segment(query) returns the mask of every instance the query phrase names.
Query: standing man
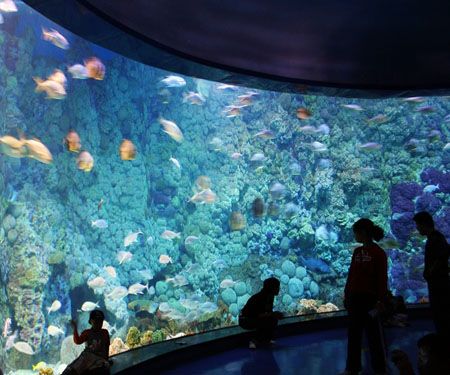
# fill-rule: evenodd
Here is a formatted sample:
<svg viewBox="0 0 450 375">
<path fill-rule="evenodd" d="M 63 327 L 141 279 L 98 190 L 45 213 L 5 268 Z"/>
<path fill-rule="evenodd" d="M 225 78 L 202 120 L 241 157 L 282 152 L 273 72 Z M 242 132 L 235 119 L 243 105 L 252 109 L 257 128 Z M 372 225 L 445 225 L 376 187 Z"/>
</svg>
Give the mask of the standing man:
<svg viewBox="0 0 450 375">
<path fill-rule="evenodd" d="M 450 283 L 448 262 L 450 253 L 449 246 L 444 235 L 434 228 L 434 222 L 432 216 L 427 212 L 420 212 L 415 215 L 413 219 L 420 234 L 427 236 L 424 257 L 424 269 L 423 278 L 427 281 L 429 293 L 429 299 L 433 320 L 438 334 L 443 337 L 450 338 Z"/>
</svg>

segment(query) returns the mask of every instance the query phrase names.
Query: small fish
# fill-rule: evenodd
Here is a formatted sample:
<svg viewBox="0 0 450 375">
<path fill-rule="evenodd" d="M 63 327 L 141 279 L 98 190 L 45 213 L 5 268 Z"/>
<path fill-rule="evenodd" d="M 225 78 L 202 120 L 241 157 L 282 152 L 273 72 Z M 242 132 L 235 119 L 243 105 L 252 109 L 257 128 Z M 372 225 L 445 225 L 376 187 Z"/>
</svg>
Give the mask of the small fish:
<svg viewBox="0 0 450 375">
<path fill-rule="evenodd" d="M 103 288 L 106 284 L 106 282 L 104 278 L 100 276 L 97 277 L 87 282 L 87 283 L 90 288 L 94 289 L 99 288 Z"/>
<path fill-rule="evenodd" d="M 128 234 L 124 239 L 124 247 L 127 247 L 137 242 L 138 238 L 139 235 L 144 233 L 142 231 L 138 230 L 137 232 L 133 232 Z"/>
<path fill-rule="evenodd" d="M 195 105 L 202 105 L 205 103 L 206 99 L 199 93 L 198 93 L 190 91 L 188 93 L 184 93 L 183 96 L 183 103 L 189 102 L 190 104 Z"/>
<path fill-rule="evenodd" d="M 36 363 L 38 364 L 32 365 L 32 370 L 35 371 L 39 371 L 44 369 L 48 367 L 47 363 L 43 361 L 39 361 L 41 362 Z"/>
<path fill-rule="evenodd" d="M 431 113 L 435 111 L 434 107 L 428 105 L 424 105 L 416 108 L 416 112 L 425 113 Z"/>
<path fill-rule="evenodd" d="M 125 251 L 119 251 L 117 255 L 117 258 L 119 262 L 119 264 L 125 263 L 131 260 L 133 255 L 132 254 L 131 252 Z"/>
<path fill-rule="evenodd" d="M 29 355 L 33 355 L 35 354 L 32 348 L 28 343 L 21 341 L 14 343 L 13 346 L 16 350 L 22 353 Z"/>
<path fill-rule="evenodd" d="M 312 114 L 307 108 L 301 107 L 302 108 L 298 108 L 296 112 L 297 116 L 298 119 L 305 120 L 309 119 L 312 115 Z"/>
<path fill-rule="evenodd" d="M 250 159 L 251 162 L 262 162 L 266 160 L 266 158 L 264 154 L 262 153 L 255 153 Z"/>
<path fill-rule="evenodd" d="M 97 228 L 101 229 L 105 229 L 108 228 L 108 224 L 106 220 L 102 219 L 99 219 L 91 221 L 91 226 Z"/>
<path fill-rule="evenodd" d="M 115 278 L 117 277 L 117 273 L 114 267 L 112 266 L 108 266 L 104 268 L 107 273 L 111 278 Z"/>
<path fill-rule="evenodd" d="M 132 141 L 128 140 L 129 139 L 124 139 L 121 143 L 119 147 L 119 153 L 121 160 L 130 161 L 130 160 L 134 160 L 136 156 L 136 148 Z"/>
<path fill-rule="evenodd" d="M 243 95 L 239 95 L 238 97 L 238 101 L 240 105 L 244 106 L 248 106 L 252 104 L 253 102 L 253 97 L 259 95 L 258 93 L 251 91 Z"/>
<path fill-rule="evenodd" d="M 102 207 L 104 202 L 103 198 L 101 198 L 97 205 L 98 211 L 100 211 Z"/>
<path fill-rule="evenodd" d="M 179 169 L 181 169 L 181 166 L 179 162 L 176 158 L 171 157 L 169 160 L 170 161 Z"/>
<path fill-rule="evenodd" d="M 58 311 L 61 307 L 62 306 L 59 300 L 54 300 L 52 304 L 48 309 L 47 307 L 48 314 Z"/>
<path fill-rule="evenodd" d="M 181 275 L 176 275 L 175 277 L 171 278 L 167 278 L 166 281 L 167 283 L 171 283 L 175 286 L 180 287 L 188 285 L 189 283 L 185 276 Z"/>
<path fill-rule="evenodd" d="M 12 322 L 11 318 L 8 317 L 5 321 L 3 329 L 2 336 L 5 338 L 11 334 L 11 326 Z"/>
<path fill-rule="evenodd" d="M 47 79 L 58 83 L 62 85 L 64 86 L 62 87 L 66 87 L 67 80 L 63 72 L 59 69 L 54 69 L 53 73 L 49 76 L 48 77 Z"/>
<path fill-rule="evenodd" d="M 231 105 L 226 107 L 225 108 L 222 112 L 227 118 L 233 118 L 239 116 L 241 113 L 242 108 L 244 108 L 248 106 L 246 105 L 238 105 L 240 106 L 235 105 Z"/>
<path fill-rule="evenodd" d="M 81 307 L 81 311 L 85 312 L 89 312 L 94 310 L 99 307 L 98 303 L 90 302 L 91 301 L 87 301 L 83 303 Z"/>
<path fill-rule="evenodd" d="M 411 103 L 421 103 L 425 101 L 425 98 L 418 96 L 416 97 L 410 97 L 402 99 L 404 102 Z"/>
<path fill-rule="evenodd" d="M 424 193 L 432 193 L 436 191 L 440 190 L 439 184 L 435 185 L 430 185 L 432 184 L 425 186 L 423 190 Z"/>
<path fill-rule="evenodd" d="M 6 340 L 4 347 L 5 352 L 9 350 L 13 347 L 14 343 L 18 336 L 18 332 L 17 330 L 13 332 L 13 334 L 7 337 Z"/>
<path fill-rule="evenodd" d="M 435 129 L 433 130 L 431 130 L 428 134 L 428 138 L 430 142 L 439 142 L 441 139 L 442 134 L 441 133 L 439 130 Z"/>
<path fill-rule="evenodd" d="M 356 111 L 363 111 L 363 109 L 360 105 L 354 104 L 346 104 L 342 105 L 342 107 Z"/>
<path fill-rule="evenodd" d="M 162 83 L 167 87 L 182 87 L 186 85 L 186 81 L 181 77 L 174 75 L 170 75 L 160 81 Z"/>
<path fill-rule="evenodd" d="M 44 80 L 39 77 L 32 77 L 36 84 L 35 92 L 45 92 L 47 95 L 46 99 L 54 99 L 58 100 L 66 98 L 66 91 L 64 87 L 61 83 L 48 79 Z"/>
<path fill-rule="evenodd" d="M 151 280 L 155 277 L 154 276 L 153 272 L 149 269 L 146 269 L 138 271 L 141 276 L 146 280 Z"/>
<path fill-rule="evenodd" d="M 159 263 L 164 264 L 166 264 L 173 263 L 172 258 L 168 256 L 169 255 L 161 254 L 159 258 Z"/>
<path fill-rule="evenodd" d="M 88 77 L 97 80 L 103 80 L 105 75 L 105 67 L 101 60 L 99 58 L 95 57 L 91 57 L 85 60 L 84 61 L 84 65 L 86 68 Z"/>
<path fill-rule="evenodd" d="M 177 142 L 180 143 L 182 142 L 184 137 L 183 136 L 182 132 L 175 122 L 170 121 L 163 118 L 159 118 L 159 123 L 163 126 L 164 130 L 163 131 L 167 134 L 173 139 Z"/>
<path fill-rule="evenodd" d="M 143 292 L 146 288 L 148 291 L 148 284 L 144 285 L 143 285 L 139 283 L 135 283 L 128 288 L 128 294 L 136 295 L 139 294 L 143 294 Z"/>
<path fill-rule="evenodd" d="M 181 232 L 174 232 L 170 230 L 166 230 L 161 234 L 161 238 L 168 240 L 172 240 L 176 238 L 181 238 Z"/>
<path fill-rule="evenodd" d="M 217 199 L 217 195 L 210 189 L 206 189 L 194 194 L 189 200 L 189 201 L 193 203 L 206 204 L 210 204 L 214 203 Z"/>
<path fill-rule="evenodd" d="M 87 68 L 83 65 L 79 64 L 75 64 L 75 65 L 70 66 L 67 68 L 69 73 L 71 74 L 73 79 L 85 79 L 89 78 Z"/>
<path fill-rule="evenodd" d="M 313 126 L 309 125 L 305 125 L 307 126 L 300 127 L 298 130 L 303 133 L 309 135 L 315 134 L 317 133 L 317 129 Z"/>
<path fill-rule="evenodd" d="M 78 156 L 76 160 L 76 162 L 78 169 L 82 170 L 85 172 L 90 172 L 93 168 L 94 164 L 94 160 L 91 154 L 87 151 L 82 151 Z"/>
<path fill-rule="evenodd" d="M 185 246 L 188 246 L 192 244 L 199 239 L 197 236 L 189 235 L 191 236 L 186 237 L 185 241 L 184 242 Z"/>
<path fill-rule="evenodd" d="M 51 154 L 47 147 L 43 143 L 36 139 L 24 140 L 24 145 L 27 149 L 27 157 L 34 159 L 46 164 L 50 164 L 53 159 Z"/>
<path fill-rule="evenodd" d="M 108 295 L 107 293 L 106 297 L 111 300 L 115 300 L 123 298 L 128 295 L 128 290 L 126 287 L 120 286 L 116 286 Z"/>
<path fill-rule="evenodd" d="M 60 335 L 64 335 L 65 332 L 60 328 L 56 326 L 53 325 L 49 325 L 47 329 L 47 332 L 49 335 L 54 337 Z"/>
<path fill-rule="evenodd" d="M 315 141 L 309 144 L 308 145 L 311 151 L 316 152 L 324 152 L 328 150 L 327 146 L 321 142 Z"/>
<path fill-rule="evenodd" d="M 286 187 L 282 184 L 278 182 L 276 182 L 270 187 L 269 191 L 271 195 L 272 199 L 277 200 L 283 198 L 286 192 Z"/>
<path fill-rule="evenodd" d="M 323 135 L 329 135 L 330 131 L 330 129 L 328 125 L 326 124 L 322 124 L 320 125 L 319 125 L 316 131 L 316 133 L 319 133 Z"/>
<path fill-rule="evenodd" d="M 224 83 L 220 84 L 217 84 L 216 89 L 226 91 L 226 90 L 230 90 L 234 91 L 238 89 L 238 87 L 234 85 L 229 84 L 225 84 Z"/>
<path fill-rule="evenodd" d="M 230 279 L 223 279 L 220 284 L 220 288 L 226 289 L 224 288 L 229 288 L 233 287 L 236 283 L 236 282 Z"/>
<path fill-rule="evenodd" d="M 378 242 L 378 243 L 382 248 L 386 250 L 391 249 L 396 249 L 400 248 L 400 245 L 398 241 L 393 238 L 389 237 L 386 237 L 379 241 Z"/>
<path fill-rule="evenodd" d="M 230 155 L 230 156 L 233 160 L 237 160 L 243 156 L 242 154 L 238 152 L 235 152 Z"/>
<path fill-rule="evenodd" d="M 68 150 L 68 151 L 77 153 L 80 151 L 81 147 L 81 143 L 79 135 L 73 130 L 69 130 L 63 141 Z"/>
<path fill-rule="evenodd" d="M 382 148 L 382 145 L 378 143 L 374 142 L 367 142 L 369 143 L 362 144 L 358 146 L 361 150 L 368 151 L 373 151 L 378 150 Z"/>
<path fill-rule="evenodd" d="M 69 43 L 67 39 L 60 33 L 57 30 L 53 29 L 47 29 L 43 27 L 42 28 L 42 38 L 47 41 L 48 41 L 57 47 L 65 50 L 69 49 Z"/>
<path fill-rule="evenodd" d="M 367 122 L 370 124 L 382 124 L 388 122 L 389 120 L 388 116 L 387 116 L 383 114 L 378 114 L 368 119 Z"/>
<path fill-rule="evenodd" d="M 263 139 L 268 140 L 275 138 L 275 134 L 270 130 L 269 129 L 265 129 L 255 134 L 254 137 L 258 137 Z"/>
<path fill-rule="evenodd" d="M 447 142 L 443 148 L 443 150 L 448 151 L 446 150 L 450 150 L 450 141 L 448 144 Z"/>
</svg>

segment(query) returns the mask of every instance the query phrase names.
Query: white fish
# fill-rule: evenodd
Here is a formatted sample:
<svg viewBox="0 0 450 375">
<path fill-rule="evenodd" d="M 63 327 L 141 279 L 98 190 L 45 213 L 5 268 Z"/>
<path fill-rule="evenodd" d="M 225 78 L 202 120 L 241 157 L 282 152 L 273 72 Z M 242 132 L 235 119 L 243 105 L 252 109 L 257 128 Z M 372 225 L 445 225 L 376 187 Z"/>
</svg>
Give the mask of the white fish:
<svg viewBox="0 0 450 375">
<path fill-rule="evenodd" d="M 328 150 L 326 145 L 320 142 L 316 141 L 313 142 L 309 144 L 309 148 L 314 152 L 324 152 Z"/>
<path fill-rule="evenodd" d="M 235 152 L 230 155 L 230 156 L 233 160 L 237 160 L 244 155 L 242 155 L 242 154 L 238 152 Z"/>
<path fill-rule="evenodd" d="M 169 160 L 179 169 L 181 169 L 181 166 L 179 162 L 176 158 L 171 157 Z"/>
<path fill-rule="evenodd" d="M 4 0 L 0 2 L 0 11 L 3 12 L 7 13 L 16 12 L 18 11 L 17 7 L 14 1 L 12 0 Z"/>
<path fill-rule="evenodd" d="M 48 314 L 52 313 L 50 312 L 54 312 L 58 311 L 61 307 L 61 304 L 59 300 L 54 300 L 52 304 L 48 309 L 47 307 Z"/>
<path fill-rule="evenodd" d="M 84 65 L 80 64 L 76 64 L 68 67 L 68 71 L 72 76 L 73 79 L 87 79 L 88 77 L 88 73 L 87 69 Z"/>
<path fill-rule="evenodd" d="M 87 282 L 87 283 L 89 287 L 93 289 L 100 288 L 104 287 L 106 284 L 106 282 L 104 278 L 100 276 L 97 277 Z"/>
<path fill-rule="evenodd" d="M 424 187 L 423 192 L 426 193 L 432 193 L 440 189 L 439 184 L 435 185 L 428 185 Z"/>
<path fill-rule="evenodd" d="M 127 262 L 131 260 L 133 255 L 132 254 L 131 252 L 125 251 L 119 251 L 117 257 L 119 264 L 121 264 Z"/>
<path fill-rule="evenodd" d="M 168 255 L 162 254 L 161 254 L 159 258 L 159 262 L 162 264 L 164 264 L 173 263 L 172 259 Z"/>
<path fill-rule="evenodd" d="M 139 294 L 143 294 L 143 290 L 147 289 L 148 291 L 148 284 L 144 285 L 143 285 L 139 283 L 135 283 L 128 288 L 128 294 L 132 294 L 135 295 Z"/>
<path fill-rule="evenodd" d="M 193 243 L 199 239 L 197 236 L 189 235 L 191 236 L 186 237 L 185 241 L 184 242 L 185 246 L 191 245 Z"/>
<path fill-rule="evenodd" d="M 124 246 L 127 247 L 138 241 L 137 240 L 139 235 L 139 234 L 143 234 L 143 232 L 139 230 L 137 232 L 133 232 L 127 235 L 124 239 Z"/>
<path fill-rule="evenodd" d="M 226 289 L 224 288 L 229 288 L 233 287 L 236 283 L 236 282 L 230 279 L 224 279 L 220 284 L 220 288 Z"/>
<path fill-rule="evenodd" d="M 109 266 L 105 267 L 105 269 L 108 275 L 112 278 L 116 278 L 117 276 L 117 274 L 115 268 L 112 266 Z"/>
<path fill-rule="evenodd" d="M 0 12 L 0 24 L 3 24 L 4 22 L 4 18 L 2 14 Z"/>
<path fill-rule="evenodd" d="M 202 105 L 206 100 L 202 94 L 200 93 L 190 91 L 186 94 L 183 94 L 183 103 L 189 102 L 191 104 L 198 105 Z"/>
<path fill-rule="evenodd" d="M 357 111 L 363 111 L 363 108 L 360 106 L 356 104 L 344 104 L 346 105 L 341 105 L 345 108 Z"/>
<path fill-rule="evenodd" d="M 450 150 L 450 142 L 446 144 L 443 148 L 443 150 Z"/>
<path fill-rule="evenodd" d="M 13 347 L 14 343 L 18 336 L 18 332 L 16 329 L 13 334 L 7 337 L 4 348 L 6 352 L 7 351 L 9 350 Z"/>
<path fill-rule="evenodd" d="M 91 226 L 94 227 L 101 229 L 104 229 L 108 227 L 108 224 L 106 220 L 100 219 L 95 220 L 91 221 Z"/>
<path fill-rule="evenodd" d="M 56 326 L 52 325 L 49 325 L 47 329 L 47 331 L 49 335 L 55 337 L 53 336 L 64 335 L 64 331 L 60 328 Z"/>
<path fill-rule="evenodd" d="M 402 99 L 404 102 L 415 103 L 421 103 L 425 101 L 425 98 L 421 97 L 417 96 L 419 97 L 410 97 Z"/>
<path fill-rule="evenodd" d="M 174 339 L 186 336 L 187 335 L 183 332 L 180 332 L 174 335 L 169 334 L 166 336 L 166 340 Z"/>
<path fill-rule="evenodd" d="M 234 91 L 238 89 L 238 87 L 234 85 L 228 84 L 219 84 L 215 87 L 219 90 L 232 90 Z"/>
<path fill-rule="evenodd" d="M 181 232 L 174 232 L 170 230 L 166 230 L 161 234 L 161 238 L 168 240 L 172 240 L 176 238 L 180 238 L 181 236 Z"/>
<path fill-rule="evenodd" d="M 21 341 L 14 343 L 13 346 L 16 350 L 22 353 L 29 355 L 34 355 L 34 352 L 32 348 L 28 343 Z"/>
<path fill-rule="evenodd" d="M 189 282 L 184 275 L 176 275 L 175 277 L 171 278 L 167 278 L 166 281 L 167 283 L 171 283 L 175 286 L 181 287 L 189 284 Z"/>
<path fill-rule="evenodd" d="M 91 301 L 87 301 L 83 303 L 81 307 L 81 311 L 85 312 L 89 312 L 94 310 L 99 307 L 98 303 L 90 302 Z"/>
<path fill-rule="evenodd" d="M 266 158 L 263 153 L 255 153 L 250 159 L 250 161 L 255 162 L 262 162 L 267 159 Z"/>
<path fill-rule="evenodd" d="M 186 81 L 181 77 L 173 75 L 170 75 L 165 78 L 161 80 L 161 84 L 162 83 L 167 87 L 182 87 L 186 85 Z"/>
<path fill-rule="evenodd" d="M 42 28 L 42 38 L 47 41 L 51 42 L 51 43 L 59 48 L 67 50 L 69 47 L 69 43 L 65 37 L 60 33 L 57 30 L 51 29 Z"/>
<path fill-rule="evenodd" d="M 151 280 L 155 277 L 154 276 L 153 272 L 149 269 L 139 270 L 140 275 L 146 280 Z"/>
<path fill-rule="evenodd" d="M 3 330 L 2 336 L 5 337 L 9 336 L 11 333 L 11 326 L 12 322 L 11 318 L 8 317 L 5 321 L 4 325 Z"/>
<path fill-rule="evenodd" d="M 120 286 L 116 286 L 106 297 L 112 300 L 120 299 L 128 295 L 128 290 L 126 287 Z"/>
</svg>

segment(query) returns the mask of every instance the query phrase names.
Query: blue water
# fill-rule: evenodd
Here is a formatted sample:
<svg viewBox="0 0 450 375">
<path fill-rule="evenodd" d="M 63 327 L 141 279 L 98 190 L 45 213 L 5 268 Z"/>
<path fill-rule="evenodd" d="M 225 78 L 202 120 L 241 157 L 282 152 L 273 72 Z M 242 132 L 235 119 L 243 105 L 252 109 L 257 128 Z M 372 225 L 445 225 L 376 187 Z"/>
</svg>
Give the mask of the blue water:
<svg viewBox="0 0 450 375">
<path fill-rule="evenodd" d="M 88 327 L 88 311 L 99 306 L 105 313 L 113 344 L 111 354 L 180 334 L 191 334 L 236 323 L 237 315 L 251 294 L 259 290 L 263 279 L 274 274 L 283 282 L 275 307 L 290 314 L 300 314 L 330 302 L 329 308 L 342 308 L 342 294 L 354 244 L 351 227 L 359 217 L 371 217 L 392 239 L 383 245 L 389 257 L 391 289 L 413 303 L 427 296 L 422 276 L 423 239 L 414 234 L 413 213 L 424 208 L 434 214 L 438 228 L 450 238 L 449 118 L 450 105 L 448 97 L 367 100 L 258 91 L 244 87 L 229 87 L 144 66 L 84 41 L 34 12 L 24 4 L 18 2 L 18 12 L 5 14 L 0 30 L 0 137 L 0 323 L 6 334 L 0 338 L 0 367 L 10 373 L 44 361 L 55 370 L 73 360 L 72 352 L 70 319 L 77 319 L 80 331 Z M 96 56 L 96 67 L 87 79 L 74 79 L 67 67 L 86 62 Z M 41 27 L 55 28 L 71 45 L 64 50 L 41 38 Z M 78 134 L 81 145 L 68 146 L 67 137 L 71 129 Z M 33 76 L 47 81 L 46 92 L 36 92 Z M 124 138 L 131 141 L 134 147 L 118 152 Z M 65 83 L 51 75 L 59 68 L 67 79 Z M 263 201 L 262 212 L 252 208 L 257 197 Z"/>
</svg>

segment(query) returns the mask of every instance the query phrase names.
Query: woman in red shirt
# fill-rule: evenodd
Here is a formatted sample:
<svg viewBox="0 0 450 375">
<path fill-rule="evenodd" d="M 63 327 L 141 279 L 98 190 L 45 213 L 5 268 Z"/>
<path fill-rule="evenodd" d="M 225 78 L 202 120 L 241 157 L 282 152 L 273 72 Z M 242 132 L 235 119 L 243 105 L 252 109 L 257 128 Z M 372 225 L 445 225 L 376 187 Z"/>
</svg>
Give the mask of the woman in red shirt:
<svg viewBox="0 0 450 375">
<path fill-rule="evenodd" d="M 354 250 L 345 289 L 344 305 L 348 312 L 349 321 L 348 332 L 347 364 L 345 374 L 351 375 L 358 374 L 361 369 L 361 347 L 363 331 L 366 332 L 370 351 L 372 368 L 376 374 L 386 374 L 386 364 L 382 333 L 377 312 L 381 310 L 388 291 L 387 284 L 387 258 L 383 249 L 374 242 L 382 239 L 384 235 L 383 230 L 369 219 L 363 218 L 354 223 L 353 228 L 355 240 L 363 245 Z"/>
</svg>

